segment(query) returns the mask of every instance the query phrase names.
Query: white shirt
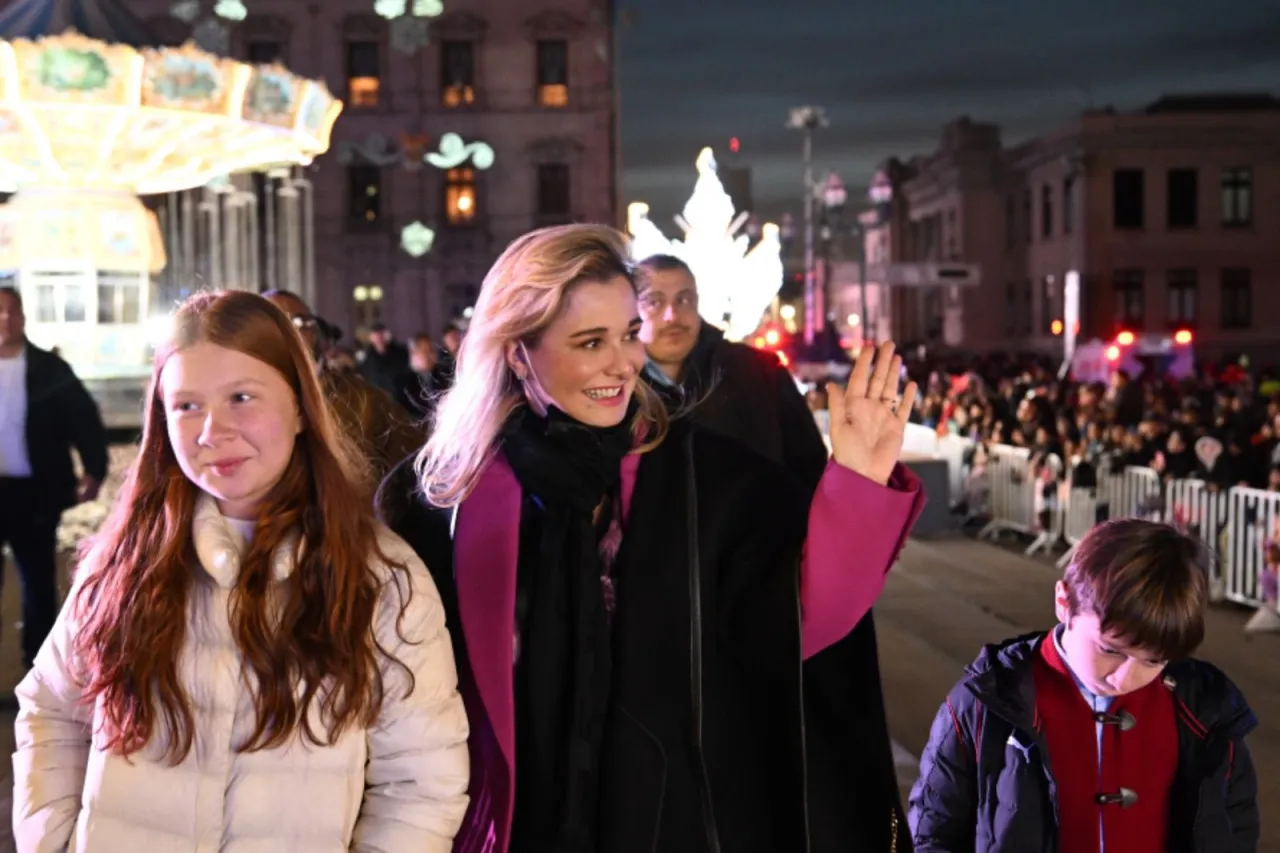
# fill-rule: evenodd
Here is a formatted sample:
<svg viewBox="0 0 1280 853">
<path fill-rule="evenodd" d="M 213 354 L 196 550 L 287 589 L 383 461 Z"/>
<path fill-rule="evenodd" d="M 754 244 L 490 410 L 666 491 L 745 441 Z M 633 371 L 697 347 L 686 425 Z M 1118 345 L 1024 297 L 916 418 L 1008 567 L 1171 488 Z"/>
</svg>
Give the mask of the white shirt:
<svg viewBox="0 0 1280 853">
<path fill-rule="evenodd" d="M 15 358 L 0 358 L 0 477 L 29 477 L 33 476 L 26 438 L 26 428 L 28 401 L 26 383 L 27 358 L 25 346 Z"/>
</svg>

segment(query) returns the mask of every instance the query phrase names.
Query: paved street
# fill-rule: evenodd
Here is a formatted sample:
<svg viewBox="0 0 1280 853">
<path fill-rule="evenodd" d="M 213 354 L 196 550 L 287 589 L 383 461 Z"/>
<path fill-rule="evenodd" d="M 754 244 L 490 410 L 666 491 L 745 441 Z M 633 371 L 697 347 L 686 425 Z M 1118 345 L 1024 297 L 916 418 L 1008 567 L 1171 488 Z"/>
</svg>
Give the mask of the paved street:
<svg viewBox="0 0 1280 853">
<path fill-rule="evenodd" d="M 963 539 L 929 542 L 911 541 L 892 573 L 876 612 L 887 708 L 893 736 L 905 752 L 917 757 L 924 745 L 938 705 L 983 643 L 1052 625 L 1052 586 L 1058 575 L 1050 563 L 1028 559 L 1000 548 Z M 1250 614 L 1229 606 L 1211 610 L 1206 642 L 1200 655 L 1222 667 L 1246 694 L 1262 725 L 1248 741 L 1259 772 L 1260 804 L 1263 820 L 1263 853 L 1280 851 L 1280 793 L 1280 701 L 1280 635 L 1246 636 L 1240 629 Z M 904 793 L 912 778 L 909 756 L 904 763 Z"/>
<path fill-rule="evenodd" d="M 911 541 L 891 575 L 877 614 L 886 699 L 905 793 L 914 776 L 915 758 L 922 749 L 938 704 L 983 643 L 1049 625 L 1052 619 L 1051 593 L 1056 574 L 1050 563 L 1025 558 L 1001 548 L 964 539 L 929 542 Z M 1249 614 L 1230 607 L 1214 609 L 1210 614 L 1209 635 L 1202 655 L 1225 668 L 1247 695 L 1262 723 L 1249 744 L 1260 771 L 1261 806 L 1264 816 L 1280 814 L 1280 776 L 1271 769 L 1280 766 L 1280 636 L 1245 636 L 1240 629 Z M 0 696 L 8 697 L 21 674 L 18 658 L 18 595 L 12 567 L 8 567 L 0 600 Z M 0 761 L 0 853 L 13 850 L 9 822 L 12 785 L 10 761 Z M 7 705 L 0 713 L 0 755 L 7 756 L 13 751 L 12 712 Z M 1263 852 L 1280 851 L 1280 821 L 1264 821 Z"/>
</svg>

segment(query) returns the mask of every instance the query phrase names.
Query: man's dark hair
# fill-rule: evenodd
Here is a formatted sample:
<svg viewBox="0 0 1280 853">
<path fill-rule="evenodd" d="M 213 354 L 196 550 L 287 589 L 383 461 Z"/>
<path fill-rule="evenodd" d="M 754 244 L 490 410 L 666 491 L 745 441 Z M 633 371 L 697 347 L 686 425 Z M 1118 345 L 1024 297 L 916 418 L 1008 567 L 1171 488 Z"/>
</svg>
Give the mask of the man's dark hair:
<svg viewBox="0 0 1280 853">
<path fill-rule="evenodd" d="M 13 297 L 17 304 L 20 311 L 23 307 L 23 300 L 20 292 L 15 286 L 5 285 L 0 287 L 0 294 L 7 294 Z"/>
<path fill-rule="evenodd" d="M 1070 614 L 1094 614 L 1103 630 L 1133 646 L 1157 654 L 1161 659 L 1174 660 L 1190 656 L 1203 640 L 1211 555 L 1199 541 L 1167 525 L 1138 519 L 1123 519 L 1104 522 L 1091 529 L 1080 542 L 1063 578 Z"/>
<path fill-rule="evenodd" d="M 653 273 L 662 272 L 681 271 L 696 279 L 691 269 L 687 263 L 674 255 L 666 254 L 655 254 L 644 259 L 635 265 L 635 277 L 638 293 L 644 292 L 651 284 L 651 277 Z"/>
</svg>

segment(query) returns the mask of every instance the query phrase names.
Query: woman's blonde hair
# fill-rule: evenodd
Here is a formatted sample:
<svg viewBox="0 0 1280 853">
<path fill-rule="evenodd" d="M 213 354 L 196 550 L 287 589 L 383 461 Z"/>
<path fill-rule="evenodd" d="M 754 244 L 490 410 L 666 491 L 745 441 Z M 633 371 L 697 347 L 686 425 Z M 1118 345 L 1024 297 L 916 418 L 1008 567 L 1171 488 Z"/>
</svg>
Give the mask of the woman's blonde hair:
<svg viewBox="0 0 1280 853">
<path fill-rule="evenodd" d="M 588 223 L 543 228 L 524 235 L 510 244 L 486 275 L 467 331 L 458 353 L 454 385 L 437 401 L 430 438 L 415 462 L 422 493 L 434 506 L 454 507 L 467 498 L 496 448 L 499 433 L 512 411 L 527 402 L 522 387 L 507 361 L 507 346 L 518 341 L 532 348 L 561 310 L 573 289 L 584 282 L 602 282 L 621 276 L 635 285 L 629 264 L 628 238 L 613 228 Z M 641 453 L 657 445 L 666 434 L 669 417 L 659 397 L 641 380 L 634 391 L 640 408 L 634 425 Z"/>
</svg>

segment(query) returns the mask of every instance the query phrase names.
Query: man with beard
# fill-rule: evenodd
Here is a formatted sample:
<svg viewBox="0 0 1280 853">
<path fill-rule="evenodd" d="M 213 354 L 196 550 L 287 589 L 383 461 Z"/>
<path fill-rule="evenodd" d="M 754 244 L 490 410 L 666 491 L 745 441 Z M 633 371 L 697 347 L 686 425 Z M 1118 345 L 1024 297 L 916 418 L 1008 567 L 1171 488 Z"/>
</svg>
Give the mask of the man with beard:
<svg viewBox="0 0 1280 853">
<path fill-rule="evenodd" d="M 419 450 L 425 442 L 425 432 L 414 424 L 407 412 L 388 395 L 355 372 L 331 369 L 322 357 L 318 330 L 319 320 L 301 298 L 290 291 L 277 289 L 266 292 L 264 296 L 289 316 L 315 359 L 321 382 L 332 410 L 340 426 L 365 454 L 375 485 L 406 456 Z"/>
<path fill-rule="evenodd" d="M 705 428 L 731 437 L 787 468 L 812 495 L 827 464 L 828 454 L 814 419 L 796 385 L 774 355 L 725 339 L 722 333 L 699 317 L 697 283 L 688 265 L 674 256 L 656 255 L 641 262 L 636 271 L 643 339 L 649 359 L 643 377 L 666 398 L 673 412 L 687 416 Z M 810 853 L 850 853 L 910 850 L 910 839 L 900 799 L 882 694 L 874 624 L 870 612 L 849 636 L 806 661 L 803 667 Z"/>
</svg>

